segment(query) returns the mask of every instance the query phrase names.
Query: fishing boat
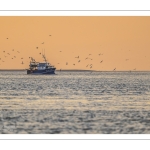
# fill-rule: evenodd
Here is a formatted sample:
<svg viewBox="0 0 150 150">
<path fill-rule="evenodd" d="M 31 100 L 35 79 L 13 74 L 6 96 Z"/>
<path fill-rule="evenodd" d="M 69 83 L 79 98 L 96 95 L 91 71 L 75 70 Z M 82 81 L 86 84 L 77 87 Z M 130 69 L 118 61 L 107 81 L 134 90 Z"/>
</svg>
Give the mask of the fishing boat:
<svg viewBox="0 0 150 150">
<path fill-rule="evenodd" d="M 44 75 L 48 74 L 48 75 L 52 74 L 56 74 L 55 73 L 56 68 L 49 63 L 48 63 L 46 58 L 44 54 L 42 54 L 43 58 L 44 58 L 44 62 L 36 62 L 34 58 L 33 60 L 33 57 L 30 57 L 31 61 L 30 62 L 29 69 L 27 69 L 27 74 L 40 75 Z"/>
</svg>

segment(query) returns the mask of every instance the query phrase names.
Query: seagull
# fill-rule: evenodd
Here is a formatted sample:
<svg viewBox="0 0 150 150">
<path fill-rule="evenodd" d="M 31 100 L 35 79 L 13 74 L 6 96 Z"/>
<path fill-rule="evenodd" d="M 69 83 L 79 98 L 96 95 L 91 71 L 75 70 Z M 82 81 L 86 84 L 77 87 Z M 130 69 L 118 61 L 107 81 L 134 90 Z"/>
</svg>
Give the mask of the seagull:
<svg viewBox="0 0 150 150">
<path fill-rule="evenodd" d="M 126 59 L 126 61 L 128 60 L 130 59 Z"/>
<path fill-rule="evenodd" d="M 78 57 L 80 56 L 76 57 L 74 58 L 80 58 Z"/>
<path fill-rule="evenodd" d="M 45 44 L 43 43 L 45 42 L 41 43 L 41 44 Z"/>
<path fill-rule="evenodd" d="M 15 49 L 11 50 L 14 51 L 14 50 Z"/>
<path fill-rule="evenodd" d="M 22 57 L 21 59 L 23 59 Z"/>
<path fill-rule="evenodd" d="M 50 34 L 49 36 L 51 36 Z"/>
<path fill-rule="evenodd" d="M 89 58 L 87 56 L 87 58 L 85 60 Z"/>
<path fill-rule="evenodd" d="M 89 55 L 91 55 L 90 53 Z"/>
<path fill-rule="evenodd" d="M 40 53 L 39 53 L 40 55 L 42 54 Z"/>
<path fill-rule="evenodd" d="M 23 60 L 21 64 L 25 64 L 23 62 Z"/>
<path fill-rule="evenodd" d="M 102 63 L 104 61 L 102 60 L 100 63 Z"/>
<path fill-rule="evenodd" d="M 11 55 L 9 53 L 6 54 Z"/>
<path fill-rule="evenodd" d="M 59 64 L 59 63 L 58 62 L 58 64 Z"/>
<path fill-rule="evenodd" d="M 3 52 L 5 52 L 4 50 Z"/>
<path fill-rule="evenodd" d="M 74 63 L 73 65 L 75 65 Z"/>
<path fill-rule="evenodd" d="M 38 49 L 38 47 L 35 48 Z"/>
<path fill-rule="evenodd" d="M 16 52 L 21 53 L 19 51 Z"/>
<path fill-rule="evenodd" d="M 112 70 L 115 71 L 117 69 L 115 68 Z"/>
<path fill-rule="evenodd" d="M 6 39 L 8 39 L 7 37 Z"/>
<path fill-rule="evenodd" d="M 85 66 L 88 67 L 88 66 L 89 65 Z"/>
<path fill-rule="evenodd" d="M 80 62 L 80 61 L 81 60 L 77 61 Z"/>
<path fill-rule="evenodd" d="M 68 65 L 68 63 L 65 64 Z"/>
<path fill-rule="evenodd" d="M 62 52 L 61 50 L 60 52 Z"/>
</svg>

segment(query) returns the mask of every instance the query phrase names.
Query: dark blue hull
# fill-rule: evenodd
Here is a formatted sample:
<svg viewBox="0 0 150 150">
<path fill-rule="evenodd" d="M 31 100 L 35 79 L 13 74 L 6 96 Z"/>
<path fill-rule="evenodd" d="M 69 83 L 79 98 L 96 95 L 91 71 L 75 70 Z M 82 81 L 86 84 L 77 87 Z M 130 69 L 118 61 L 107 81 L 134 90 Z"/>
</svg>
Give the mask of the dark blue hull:
<svg viewBox="0 0 150 150">
<path fill-rule="evenodd" d="M 49 74 L 47 75 L 54 74 L 55 74 L 55 68 L 51 69 L 43 70 L 27 70 L 27 74 L 32 74 L 35 75 L 33 74 L 38 75 L 45 75 Z"/>
</svg>

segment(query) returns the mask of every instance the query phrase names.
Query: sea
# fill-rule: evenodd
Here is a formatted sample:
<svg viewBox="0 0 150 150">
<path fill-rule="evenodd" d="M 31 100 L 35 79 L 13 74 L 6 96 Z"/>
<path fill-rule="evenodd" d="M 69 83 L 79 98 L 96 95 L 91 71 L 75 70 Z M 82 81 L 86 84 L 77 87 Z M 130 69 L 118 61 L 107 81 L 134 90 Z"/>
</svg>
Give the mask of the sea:
<svg viewBox="0 0 150 150">
<path fill-rule="evenodd" d="M 113 71 L 115 72 L 91 71 L 56 71 L 56 75 L 27 75 L 25 71 L 0 71 L 0 133 L 3 134 L 150 134 L 150 72 L 140 72 L 136 71 L 132 72 L 121 72 Z"/>
</svg>

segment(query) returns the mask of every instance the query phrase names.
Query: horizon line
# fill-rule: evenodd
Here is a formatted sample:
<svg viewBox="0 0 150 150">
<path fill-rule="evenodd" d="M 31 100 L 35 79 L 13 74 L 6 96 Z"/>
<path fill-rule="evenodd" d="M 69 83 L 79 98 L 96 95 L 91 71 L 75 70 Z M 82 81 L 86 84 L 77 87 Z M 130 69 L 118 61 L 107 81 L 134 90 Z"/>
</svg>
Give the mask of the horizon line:
<svg viewBox="0 0 150 150">
<path fill-rule="evenodd" d="M 91 70 L 77 69 L 62 69 L 60 70 L 61 69 L 55 71 L 87 71 L 100 72 L 150 72 L 150 70 L 114 70 L 116 71 L 110 70 Z M 0 69 L 0 71 L 25 71 L 28 69 Z"/>
<path fill-rule="evenodd" d="M 150 10 L 0 10 L 1 11 L 150 11 Z"/>
</svg>

